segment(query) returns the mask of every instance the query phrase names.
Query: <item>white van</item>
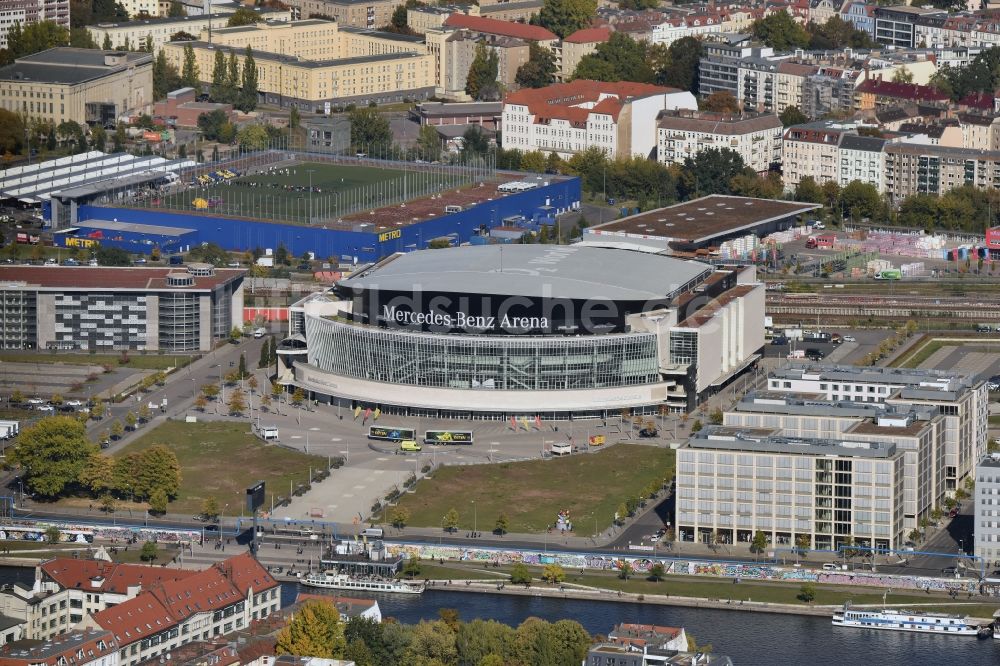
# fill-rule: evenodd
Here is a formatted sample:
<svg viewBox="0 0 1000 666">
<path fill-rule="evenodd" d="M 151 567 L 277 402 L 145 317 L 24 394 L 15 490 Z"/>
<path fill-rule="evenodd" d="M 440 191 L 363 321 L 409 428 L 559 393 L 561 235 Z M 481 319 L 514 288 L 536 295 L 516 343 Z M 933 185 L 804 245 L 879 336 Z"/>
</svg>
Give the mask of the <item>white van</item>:
<svg viewBox="0 0 1000 666">
<path fill-rule="evenodd" d="M 261 327 L 254 330 L 253 335 L 254 339 L 259 339 L 263 337 L 267 332 L 265 328 Z"/>
<path fill-rule="evenodd" d="M 265 441 L 275 441 L 279 439 L 279 431 L 277 427 L 269 426 L 264 426 L 260 428 L 260 434 L 261 438 Z"/>
<path fill-rule="evenodd" d="M 382 539 L 384 533 L 382 528 L 377 528 L 371 527 L 365 529 L 361 532 L 361 536 L 366 537 L 372 539 Z"/>
<path fill-rule="evenodd" d="M 553 443 L 551 447 L 551 454 L 560 456 L 563 455 L 568 455 L 572 453 L 572 445 L 568 443 L 564 442 L 558 443 Z"/>
</svg>

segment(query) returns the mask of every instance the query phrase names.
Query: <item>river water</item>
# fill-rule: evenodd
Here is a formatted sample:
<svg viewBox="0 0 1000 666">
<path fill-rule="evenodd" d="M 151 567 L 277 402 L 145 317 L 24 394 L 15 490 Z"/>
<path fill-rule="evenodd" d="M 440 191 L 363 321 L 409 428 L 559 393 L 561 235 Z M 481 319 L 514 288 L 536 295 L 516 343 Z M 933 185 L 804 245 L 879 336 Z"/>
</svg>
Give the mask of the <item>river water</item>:
<svg viewBox="0 0 1000 666">
<path fill-rule="evenodd" d="M 492 619 L 515 626 L 528 617 L 535 616 L 551 621 L 567 618 L 577 620 L 592 634 L 607 633 L 616 622 L 629 622 L 684 627 L 702 643 L 712 643 L 716 652 L 729 655 L 737 666 L 840 666 L 846 664 L 862 664 L 866 666 L 975 666 L 1000 665 L 1000 639 L 978 640 L 973 637 L 953 637 L 834 627 L 828 618 L 685 608 L 649 604 L 439 591 L 431 589 L 420 595 L 343 595 L 377 597 L 383 615 L 407 623 L 437 618 L 439 608 L 456 608 L 464 621 L 479 618 Z M 19 582 L 30 585 L 35 573 L 32 568 L 0 567 L 0 583 Z M 283 606 L 294 601 L 298 585 L 287 583 L 282 585 Z"/>
</svg>

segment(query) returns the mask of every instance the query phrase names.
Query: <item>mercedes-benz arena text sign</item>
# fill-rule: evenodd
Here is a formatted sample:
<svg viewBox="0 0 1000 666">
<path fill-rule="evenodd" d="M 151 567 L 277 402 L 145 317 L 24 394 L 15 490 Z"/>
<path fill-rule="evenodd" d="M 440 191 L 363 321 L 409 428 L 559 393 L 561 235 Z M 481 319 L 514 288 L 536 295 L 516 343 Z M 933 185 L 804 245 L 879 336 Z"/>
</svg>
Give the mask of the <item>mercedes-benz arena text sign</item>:
<svg viewBox="0 0 1000 666">
<path fill-rule="evenodd" d="M 358 323 L 423 332 L 493 335 L 582 335 L 626 332 L 626 316 L 670 307 L 676 295 L 705 279 L 712 269 L 705 264 L 607 248 L 509 245 L 431 250 L 392 257 L 358 276 L 353 276 L 337 285 L 341 296 L 352 301 L 351 316 Z"/>
</svg>

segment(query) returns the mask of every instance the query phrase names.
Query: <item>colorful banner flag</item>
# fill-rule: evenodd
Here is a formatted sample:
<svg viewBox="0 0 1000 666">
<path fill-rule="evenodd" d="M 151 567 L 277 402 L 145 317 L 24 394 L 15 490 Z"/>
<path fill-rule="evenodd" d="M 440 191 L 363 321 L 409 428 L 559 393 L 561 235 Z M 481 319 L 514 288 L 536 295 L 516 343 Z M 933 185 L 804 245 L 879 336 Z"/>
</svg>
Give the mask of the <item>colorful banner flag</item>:
<svg viewBox="0 0 1000 666">
<path fill-rule="evenodd" d="M 370 416 L 372 412 L 371 408 L 366 408 L 365 413 L 364 411 L 363 423 L 365 423 Z"/>
<path fill-rule="evenodd" d="M 511 425 L 512 429 L 516 431 L 518 428 L 516 420 L 514 416 L 510 416 Z"/>
<path fill-rule="evenodd" d="M 536 414 L 535 420 L 535 424 L 536 428 L 540 430 L 542 426 L 540 416 Z"/>
<path fill-rule="evenodd" d="M 361 413 L 361 411 L 362 411 L 360 406 L 357 406 L 354 411 L 354 419 L 356 420 Z"/>
<path fill-rule="evenodd" d="M 380 408 L 376 408 L 374 412 L 373 419 L 373 421 L 377 421 L 381 413 L 381 409 Z"/>
<path fill-rule="evenodd" d="M 522 417 L 521 423 L 526 431 L 530 431 L 530 426 L 527 417 Z"/>
</svg>

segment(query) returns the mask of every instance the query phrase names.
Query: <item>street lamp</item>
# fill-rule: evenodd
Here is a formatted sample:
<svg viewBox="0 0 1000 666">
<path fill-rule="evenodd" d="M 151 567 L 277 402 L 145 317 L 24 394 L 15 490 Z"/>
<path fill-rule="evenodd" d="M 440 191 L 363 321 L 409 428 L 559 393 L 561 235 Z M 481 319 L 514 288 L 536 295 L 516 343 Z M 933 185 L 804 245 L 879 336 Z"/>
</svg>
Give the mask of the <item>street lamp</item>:
<svg viewBox="0 0 1000 666">
<path fill-rule="evenodd" d="M 308 223 L 311 224 L 313 215 L 313 200 L 312 175 L 315 169 L 308 169 L 306 170 L 309 175 L 309 218 Z"/>
<path fill-rule="evenodd" d="M 473 538 L 477 538 L 477 512 L 476 501 L 472 499 L 472 503 L 474 511 L 474 523 Z"/>
</svg>

